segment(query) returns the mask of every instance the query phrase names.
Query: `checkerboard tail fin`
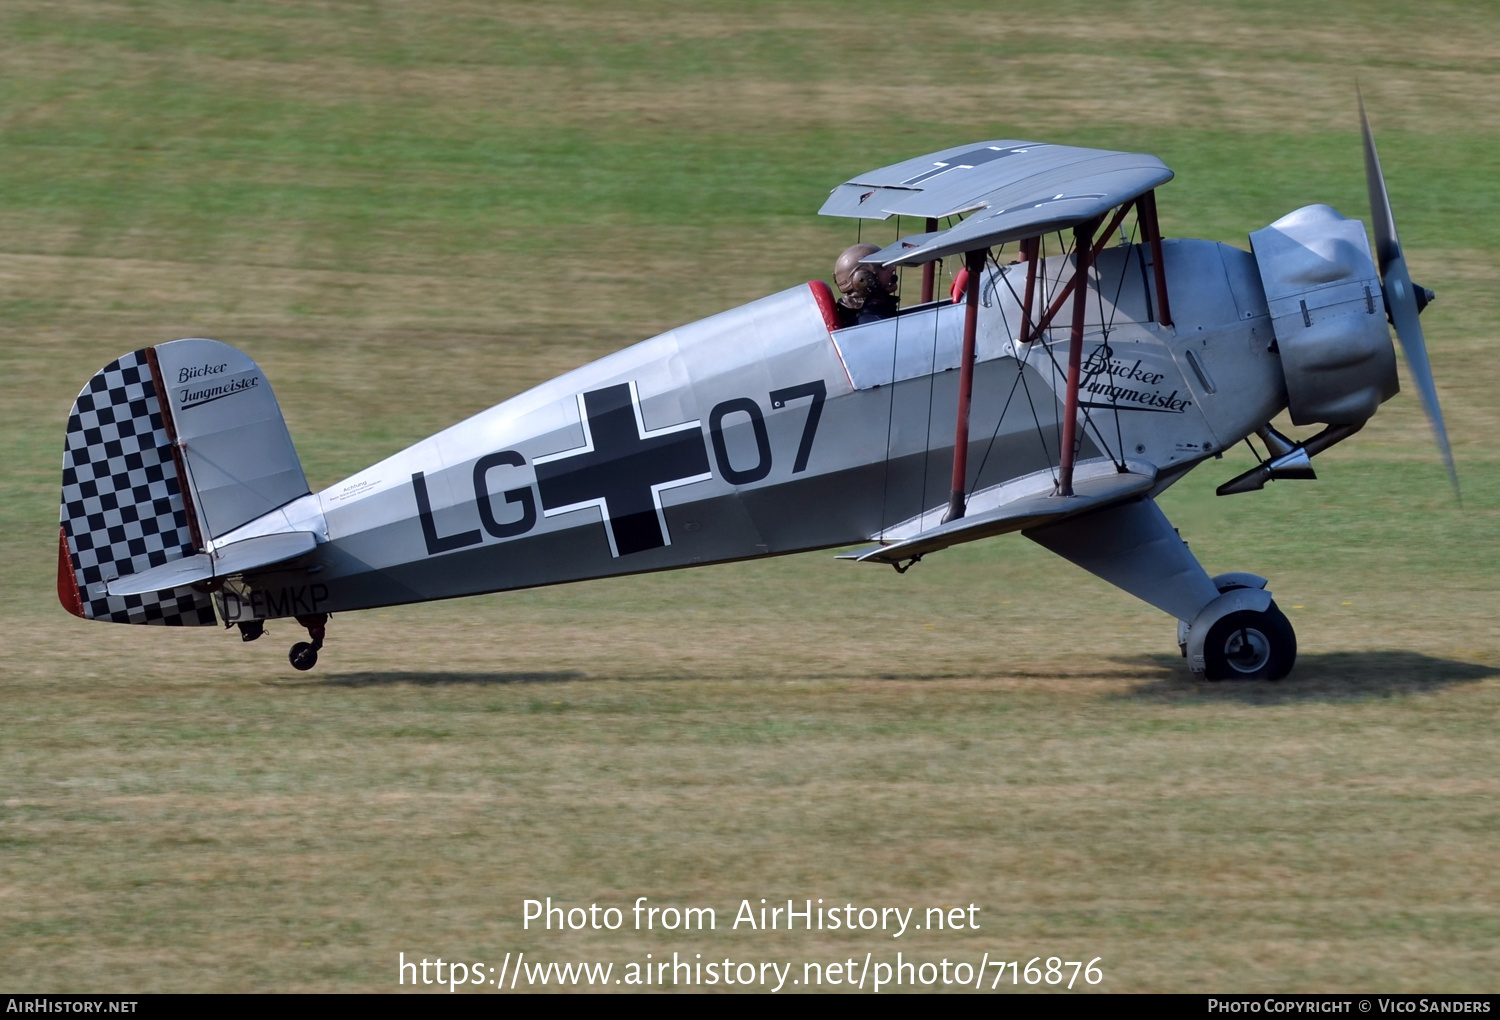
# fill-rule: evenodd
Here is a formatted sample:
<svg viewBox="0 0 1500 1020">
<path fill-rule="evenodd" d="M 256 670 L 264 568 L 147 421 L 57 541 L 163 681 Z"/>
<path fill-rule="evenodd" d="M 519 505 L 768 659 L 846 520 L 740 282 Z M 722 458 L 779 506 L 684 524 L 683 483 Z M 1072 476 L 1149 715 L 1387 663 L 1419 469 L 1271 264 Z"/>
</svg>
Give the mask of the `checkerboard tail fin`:
<svg viewBox="0 0 1500 1020">
<path fill-rule="evenodd" d="M 192 506 L 185 497 L 179 453 L 173 445 L 153 371 L 154 349 L 142 349 L 118 358 L 94 375 L 78 396 L 69 415 L 65 443 L 61 501 L 58 594 L 63 607 L 78 617 L 109 622 L 177 626 L 214 625 L 216 620 L 209 596 L 190 587 L 121 596 L 108 595 L 105 582 L 199 553 L 201 540 L 190 517 Z"/>
</svg>

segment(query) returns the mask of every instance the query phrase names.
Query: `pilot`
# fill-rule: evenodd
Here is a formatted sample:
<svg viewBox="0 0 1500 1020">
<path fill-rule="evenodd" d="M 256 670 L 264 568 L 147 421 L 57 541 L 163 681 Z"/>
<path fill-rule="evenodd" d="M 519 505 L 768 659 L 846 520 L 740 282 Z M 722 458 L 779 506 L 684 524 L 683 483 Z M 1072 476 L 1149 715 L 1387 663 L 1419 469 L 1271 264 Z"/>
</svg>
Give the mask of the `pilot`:
<svg viewBox="0 0 1500 1020">
<path fill-rule="evenodd" d="M 896 315 L 899 307 L 897 272 L 894 267 L 883 267 L 861 264 L 861 260 L 881 249 L 871 244 L 857 244 L 846 249 L 836 260 L 834 271 L 835 282 L 842 295 L 837 302 L 842 321 L 845 326 L 878 321 Z"/>
</svg>

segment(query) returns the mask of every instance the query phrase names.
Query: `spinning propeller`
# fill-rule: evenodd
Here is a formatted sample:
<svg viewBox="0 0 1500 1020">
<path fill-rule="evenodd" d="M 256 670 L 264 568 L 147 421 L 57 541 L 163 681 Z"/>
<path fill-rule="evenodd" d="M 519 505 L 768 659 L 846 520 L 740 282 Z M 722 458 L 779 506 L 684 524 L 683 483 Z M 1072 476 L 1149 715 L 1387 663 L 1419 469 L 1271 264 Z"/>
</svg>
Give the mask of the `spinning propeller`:
<svg viewBox="0 0 1500 1020">
<path fill-rule="evenodd" d="M 1445 463 L 1447 472 L 1456 494 L 1461 497 L 1456 471 L 1419 320 L 1419 313 L 1435 296 L 1431 291 L 1412 284 L 1401 247 L 1375 145 L 1361 93 L 1359 102 L 1363 133 L 1365 166 L 1379 268 L 1389 313 Z"/>
</svg>

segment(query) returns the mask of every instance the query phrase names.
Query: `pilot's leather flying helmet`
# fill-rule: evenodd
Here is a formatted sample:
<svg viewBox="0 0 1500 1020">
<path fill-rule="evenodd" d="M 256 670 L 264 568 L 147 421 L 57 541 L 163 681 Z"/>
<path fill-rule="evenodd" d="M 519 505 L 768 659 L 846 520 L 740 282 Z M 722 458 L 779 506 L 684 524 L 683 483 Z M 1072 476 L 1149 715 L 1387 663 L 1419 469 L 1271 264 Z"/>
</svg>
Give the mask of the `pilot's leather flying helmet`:
<svg viewBox="0 0 1500 1020">
<path fill-rule="evenodd" d="M 880 250 L 878 246 L 865 243 L 849 247 L 837 258 L 834 269 L 834 280 L 840 292 L 847 296 L 864 296 L 883 291 L 887 294 L 895 294 L 897 287 L 897 278 L 895 269 L 891 267 L 880 267 L 861 264 L 861 260 Z"/>
</svg>

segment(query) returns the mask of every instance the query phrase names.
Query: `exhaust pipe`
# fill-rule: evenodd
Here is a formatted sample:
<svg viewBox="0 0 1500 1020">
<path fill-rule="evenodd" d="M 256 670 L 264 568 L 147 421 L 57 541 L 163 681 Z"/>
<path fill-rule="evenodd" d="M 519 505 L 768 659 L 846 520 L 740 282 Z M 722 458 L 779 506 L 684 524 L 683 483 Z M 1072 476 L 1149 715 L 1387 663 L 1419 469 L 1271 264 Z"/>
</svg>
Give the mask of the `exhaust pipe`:
<svg viewBox="0 0 1500 1020">
<path fill-rule="evenodd" d="M 1216 489 L 1216 494 L 1221 496 L 1259 490 L 1270 480 L 1315 480 L 1316 476 L 1310 460 L 1313 456 L 1350 437 L 1364 427 L 1364 421 L 1349 425 L 1330 425 L 1321 432 L 1302 443 L 1297 443 L 1279 433 L 1268 425 L 1256 430 L 1272 458 L 1224 483 Z"/>
</svg>

